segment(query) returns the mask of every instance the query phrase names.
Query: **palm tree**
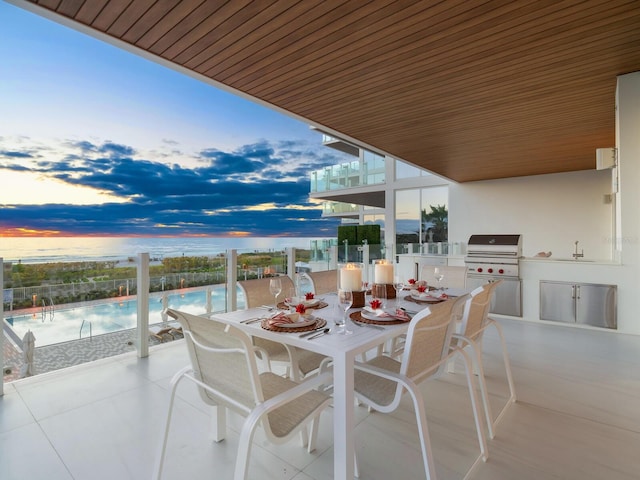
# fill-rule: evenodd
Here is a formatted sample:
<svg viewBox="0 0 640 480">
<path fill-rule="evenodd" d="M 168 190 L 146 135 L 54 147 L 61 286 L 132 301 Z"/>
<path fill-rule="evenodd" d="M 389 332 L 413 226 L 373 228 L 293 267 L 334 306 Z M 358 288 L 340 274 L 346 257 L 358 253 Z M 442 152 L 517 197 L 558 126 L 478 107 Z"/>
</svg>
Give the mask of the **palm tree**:
<svg viewBox="0 0 640 480">
<path fill-rule="evenodd" d="M 430 228 L 431 230 L 432 236 L 425 239 L 434 242 L 447 242 L 448 238 L 448 211 L 445 205 L 438 205 L 436 206 L 430 205 L 431 210 L 428 214 L 425 208 L 421 212 L 421 219 L 423 234 L 426 234 Z"/>
</svg>

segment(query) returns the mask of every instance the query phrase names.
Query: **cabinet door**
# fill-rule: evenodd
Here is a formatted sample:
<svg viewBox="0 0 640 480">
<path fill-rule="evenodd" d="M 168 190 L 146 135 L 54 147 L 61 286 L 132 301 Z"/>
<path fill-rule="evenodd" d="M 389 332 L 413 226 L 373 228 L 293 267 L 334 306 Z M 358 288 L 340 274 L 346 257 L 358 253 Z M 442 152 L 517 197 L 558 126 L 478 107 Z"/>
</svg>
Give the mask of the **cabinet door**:
<svg viewBox="0 0 640 480">
<path fill-rule="evenodd" d="M 567 283 L 546 281 L 540 281 L 540 319 L 545 320 L 574 323 L 576 318 L 574 292 L 575 292 L 575 285 L 571 283 Z"/>
<path fill-rule="evenodd" d="M 613 329 L 617 328 L 617 288 L 613 285 L 601 285 L 577 284 L 576 301 L 576 319 L 577 323 Z"/>
</svg>

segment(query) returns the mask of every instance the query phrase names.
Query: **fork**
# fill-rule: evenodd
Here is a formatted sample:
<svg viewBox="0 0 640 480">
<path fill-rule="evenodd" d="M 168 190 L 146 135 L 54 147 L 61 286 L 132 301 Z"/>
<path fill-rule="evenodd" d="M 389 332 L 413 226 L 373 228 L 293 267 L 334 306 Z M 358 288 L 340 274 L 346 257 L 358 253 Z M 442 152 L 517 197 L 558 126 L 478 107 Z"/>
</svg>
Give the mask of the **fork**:
<svg viewBox="0 0 640 480">
<path fill-rule="evenodd" d="M 378 325 L 368 324 L 362 324 L 353 320 L 351 320 L 352 324 L 353 324 L 359 327 L 363 328 L 367 327 L 372 328 L 379 330 L 385 330 L 384 327 Z"/>
</svg>

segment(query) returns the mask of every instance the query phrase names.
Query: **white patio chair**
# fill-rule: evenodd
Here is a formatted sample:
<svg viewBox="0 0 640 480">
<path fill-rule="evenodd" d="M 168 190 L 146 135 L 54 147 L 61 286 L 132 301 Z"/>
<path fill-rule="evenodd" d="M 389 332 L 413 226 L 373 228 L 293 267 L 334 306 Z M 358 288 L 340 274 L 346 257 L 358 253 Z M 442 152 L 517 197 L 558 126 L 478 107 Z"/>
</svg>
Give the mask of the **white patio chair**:
<svg viewBox="0 0 640 480">
<path fill-rule="evenodd" d="M 456 333 L 453 334 L 452 342 L 453 348 L 470 348 L 474 365 L 474 369 L 478 374 L 481 392 L 489 436 L 493 439 L 495 432 L 495 426 L 505 413 L 508 406 L 516 400 L 516 394 L 504 335 L 500 324 L 489 316 L 490 304 L 496 289 L 503 281 L 499 280 L 481 286 L 472 291 L 468 299 L 465 303 L 461 322 Z M 492 325 L 498 333 L 501 343 L 504 363 L 510 396 L 499 415 L 494 420 L 491 412 L 482 358 L 482 340 L 485 330 Z M 452 361 L 447 368 L 450 373 L 455 373 L 455 365 Z"/>
<path fill-rule="evenodd" d="M 420 280 L 425 280 L 429 286 L 434 286 L 438 283 L 435 279 L 434 274 L 434 268 L 439 267 L 444 276 L 441 282 L 441 288 L 448 288 L 465 289 L 467 276 L 468 267 L 464 266 L 441 266 L 423 265 L 421 269 Z M 390 348 L 390 352 L 397 356 L 401 351 L 405 336 L 401 336 L 392 340 Z M 465 303 L 457 302 L 451 315 L 457 323 L 462 319 L 462 311 Z"/>
<path fill-rule="evenodd" d="M 337 269 L 324 271 L 312 272 L 307 273 L 312 282 L 313 290 L 316 295 L 320 295 L 335 292 L 337 291 Z"/>
<path fill-rule="evenodd" d="M 410 322 L 401 362 L 385 355 L 375 357 L 364 364 L 358 362 L 355 367 L 355 390 L 358 400 L 375 410 L 384 413 L 391 413 L 399 407 L 401 398 L 405 391 L 409 393 L 413 402 L 419 433 L 426 476 L 427 480 L 435 480 L 436 476 L 427 424 L 424 401 L 418 384 L 428 379 L 435 378 L 445 367 L 448 359 L 457 354 L 462 356 L 467 372 L 467 380 L 482 459 L 486 461 L 488 454 L 485 436 L 480 413 L 474 377 L 471 371 L 471 360 L 465 351 L 456 347 L 451 348 L 451 337 L 454 325 L 451 315 L 455 301 L 450 300 L 421 310 Z"/>
<path fill-rule="evenodd" d="M 280 365 L 286 369 L 286 373 L 292 380 L 297 381 L 313 372 L 318 371 L 322 365 L 326 365 L 330 361 L 327 357 L 307 350 L 299 349 L 277 342 L 253 336 L 253 343 L 258 349 L 256 353 L 261 360 L 265 361 L 269 369 L 274 365 Z M 250 280 L 237 282 L 244 293 L 247 308 L 254 308 L 266 304 L 273 304 L 273 296 L 269 292 L 269 278 Z M 288 276 L 281 276 L 283 292 L 289 292 L 289 288 L 294 288 L 294 283 Z M 270 295 L 271 302 L 266 301 Z M 266 358 L 262 357 L 266 354 Z"/>
<path fill-rule="evenodd" d="M 164 463 L 176 388 L 182 379 L 192 380 L 197 386 L 201 399 L 207 404 L 221 409 L 228 408 L 246 417 L 241 430 L 234 475 L 235 480 L 246 480 L 253 437 L 257 427 L 262 426 L 269 441 L 282 444 L 311 422 L 311 430 L 307 446 L 309 452 L 314 451 L 320 414 L 330 401 L 329 396 L 316 390 L 320 385 L 331 383 L 331 375 L 327 372 L 299 384 L 270 372 L 259 373 L 250 338 L 241 330 L 206 318 L 170 309 L 169 314 L 181 323 L 189 353 L 191 364 L 178 372 L 171 381 L 170 400 L 163 438 L 154 469 L 154 478 L 160 479 Z"/>
</svg>

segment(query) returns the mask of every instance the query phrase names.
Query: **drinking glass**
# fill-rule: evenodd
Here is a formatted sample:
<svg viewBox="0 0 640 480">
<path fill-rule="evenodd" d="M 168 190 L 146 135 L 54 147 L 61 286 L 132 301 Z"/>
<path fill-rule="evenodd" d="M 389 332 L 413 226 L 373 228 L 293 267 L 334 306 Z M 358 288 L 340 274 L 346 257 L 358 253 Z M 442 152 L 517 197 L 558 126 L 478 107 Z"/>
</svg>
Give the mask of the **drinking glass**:
<svg viewBox="0 0 640 480">
<path fill-rule="evenodd" d="M 375 284 L 372 288 L 372 292 L 371 292 L 373 300 L 379 300 L 381 304 L 381 308 L 384 309 L 388 307 L 386 302 L 387 298 L 386 291 L 386 285 L 380 284 Z"/>
<path fill-rule="evenodd" d="M 401 292 L 404 287 L 404 284 L 400 276 L 395 276 L 393 285 L 396 292 L 396 309 L 398 308 L 401 297 L 400 299 Z"/>
<path fill-rule="evenodd" d="M 441 281 L 443 280 L 444 276 L 444 275 L 440 268 L 436 267 L 434 269 L 434 277 L 438 283 L 438 290 L 441 290 Z"/>
<path fill-rule="evenodd" d="M 351 307 L 353 303 L 353 295 L 351 291 L 347 290 L 340 289 L 338 292 L 338 305 L 341 309 L 342 315 L 335 317 L 335 322 L 336 326 L 340 328 L 340 334 L 349 334 L 353 333 L 347 328 L 347 312 Z"/>
<path fill-rule="evenodd" d="M 278 308 L 277 303 L 277 298 L 280 294 L 282 291 L 282 286 L 281 279 L 279 278 L 271 278 L 270 281 L 269 286 L 269 290 L 272 295 L 274 295 L 275 306 L 276 310 Z"/>
</svg>

